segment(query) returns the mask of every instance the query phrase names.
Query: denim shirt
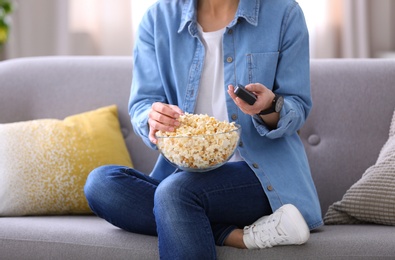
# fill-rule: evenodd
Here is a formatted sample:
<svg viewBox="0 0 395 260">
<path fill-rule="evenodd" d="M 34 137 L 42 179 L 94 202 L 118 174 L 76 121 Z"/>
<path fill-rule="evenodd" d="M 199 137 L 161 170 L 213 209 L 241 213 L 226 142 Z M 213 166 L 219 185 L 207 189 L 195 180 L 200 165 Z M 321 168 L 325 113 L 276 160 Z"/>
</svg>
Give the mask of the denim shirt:
<svg viewBox="0 0 395 260">
<path fill-rule="evenodd" d="M 237 149 L 242 157 L 258 177 L 274 211 L 284 204 L 291 203 L 301 211 L 310 229 L 322 225 L 321 209 L 315 187 L 311 175 L 304 147 L 297 133 L 305 121 L 312 107 L 310 88 L 309 49 L 308 34 L 302 10 L 294 0 L 241 0 L 234 18 L 226 28 L 223 38 L 224 83 L 222 88 L 226 91 L 228 85 L 261 83 L 278 94 L 284 96 L 284 103 L 277 129 L 270 129 L 259 116 L 251 116 L 243 113 L 226 93 L 226 104 L 230 122 L 235 122 L 242 127 L 241 141 Z M 199 84 L 204 62 L 205 49 L 198 35 L 196 12 L 197 0 L 160 0 L 148 9 L 140 24 L 134 50 L 134 61 L 133 78 L 129 103 L 129 111 L 135 132 L 142 137 L 143 141 L 151 148 L 156 148 L 149 140 L 148 114 L 154 101 L 177 105 L 185 112 L 193 113 L 196 105 Z M 155 179 L 163 179 L 176 170 L 160 156 L 151 174 Z"/>
</svg>

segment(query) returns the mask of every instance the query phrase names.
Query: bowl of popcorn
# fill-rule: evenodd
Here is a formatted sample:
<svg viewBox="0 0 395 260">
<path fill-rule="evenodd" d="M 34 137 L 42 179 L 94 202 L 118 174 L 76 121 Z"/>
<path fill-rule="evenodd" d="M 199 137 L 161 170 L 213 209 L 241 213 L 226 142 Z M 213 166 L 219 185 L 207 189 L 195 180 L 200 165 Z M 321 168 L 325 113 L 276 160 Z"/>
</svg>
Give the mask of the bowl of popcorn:
<svg viewBox="0 0 395 260">
<path fill-rule="evenodd" d="M 215 169 L 226 163 L 233 155 L 239 141 L 241 130 L 240 126 L 232 122 L 220 121 L 212 117 L 206 115 L 185 113 L 179 117 L 180 126 L 173 132 L 168 132 L 158 131 L 156 134 L 157 142 L 157 146 L 161 154 L 173 165 L 181 170 L 193 172 L 203 172 Z"/>
</svg>

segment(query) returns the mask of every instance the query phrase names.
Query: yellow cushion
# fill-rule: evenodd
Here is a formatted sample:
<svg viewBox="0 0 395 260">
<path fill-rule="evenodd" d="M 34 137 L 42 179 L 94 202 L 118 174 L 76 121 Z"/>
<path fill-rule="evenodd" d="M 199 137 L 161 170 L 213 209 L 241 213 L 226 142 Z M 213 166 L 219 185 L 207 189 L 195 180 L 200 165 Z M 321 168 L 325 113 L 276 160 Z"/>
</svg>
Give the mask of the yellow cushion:
<svg viewBox="0 0 395 260">
<path fill-rule="evenodd" d="M 91 212 L 84 195 L 83 188 L 88 174 L 96 167 L 108 164 L 114 164 L 132 167 L 132 163 L 121 132 L 118 118 L 117 107 L 113 105 L 92 111 L 71 116 L 63 120 L 51 119 L 45 119 L 5 124 L 0 124 L 0 216 L 36 215 L 53 214 L 82 214 Z"/>
</svg>

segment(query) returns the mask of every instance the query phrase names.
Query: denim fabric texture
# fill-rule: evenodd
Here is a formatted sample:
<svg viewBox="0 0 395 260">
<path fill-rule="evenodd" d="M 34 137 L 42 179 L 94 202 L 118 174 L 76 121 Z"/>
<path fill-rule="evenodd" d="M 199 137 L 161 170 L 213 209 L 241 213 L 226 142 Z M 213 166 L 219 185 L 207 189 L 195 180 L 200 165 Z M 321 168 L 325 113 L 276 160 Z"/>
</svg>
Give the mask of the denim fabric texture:
<svg viewBox="0 0 395 260">
<path fill-rule="evenodd" d="M 226 237 L 234 228 L 252 224 L 258 218 L 271 212 L 288 203 L 295 205 L 302 213 L 311 230 L 322 225 L 321 209 L 305 151 L 297 132 L 304 123 L 312 107 L 310 88 L 309 45 L 308 33 L 303 14 L 298 4 L 292 0 L 240 0 L 235 17 L 225 30 L 223 37 L 224 92 L 228 85 L 261 83 L 278 94 L 284 96 L 284 105 L 280 113 L 280 120 L 276 129 L 270 129 L 260 117 L 244 114 L 226 93 L 226 105 L 229 121 L 241 125 L 242 131 L 240 144 L 237 149 L 245 162 L 229 163 L 211 172 L 203 173 L 180 172 L 160 156 L 149 177 L 130 169 L 108 166 L 96 170 L 90 175 L 85 190 L 90 205 L 95 213 L 117 226 L 130 231 L 146 234 L 158 234 L 160 256 L 164 259 L 215 259 L 215 243 L 220 246 Z M 148 114 L 154 101 L 177 105 L 185 112 L 194 113 L 205 56 L 204 47 L 198 35 L 196 12 L 197 0 L 185 0 L 177 1 L 161 0 L 151 6 L 141 21 L 135 44 L 133 78 L 129 103 L 129 114 L 135 131 L 149 147 L 155 149 L 155 145 L 149 142 Z"/>
<path fill-rule="evenodd" d="M 215 245 L 222 245 L 228 234 L 236 228 L 241 228 L 252 223 L 262 216 L 272 214 L 270 205 L 260 184 L 254 173 L 245 162 L 231 162 L 215 171 L 203 173 L 177 172 L 172 174 L 161 182 L 128 167 L 109 165 L 97 168 L 89 175 L 85 187 L 85 193 L 90 207 L 95 214 L 116 226 L 131 232 L 149 235 L 159 235 L 159 251 L 162 259 L 216 259 Z"/>
<path fill-rule="evenodd" d="M 242 157 L 256 174 L 267 196 L 274 211 L 284 204 L 289 203 L 295 205 L 301 212 L 311 230 L 323 224 L 319 201 L 311 175 L 307 157 L 302 143 L 297 133 L 305 121 L 312 107 L 310 85 L 309 42 L 308 33 L 302 10 L 294 0 L 240 0 L 237 12 L 232 22 L 228 25 L 224 34 L 223 44 L 225 80 L 223 87 L 225 92 L 229 84 L 238 84 L 261 83 L 278 94 L 284 96 L 284 105 L 280 113 L 280 119 L 277 129 L 269 129 L 258 116 L 245 115 L 227 94 L 226 104 L 230 122 L 235 122 L 242 127 L 241 143 L 238 149 Z M 154 102 L 162 102 L 177 105 L 185 112 L 193 113 L 198 92 L 198 88 L 204 60 L 204 47 L 199 39 L 196 18 L 197 0 L 185 0 L 183 1 L 159 1 L 150 8 L 143 18 L 138 31 L 134 53 L 134 64 L 133 79 L 129 104 L 129 110 L 134 128 L 148 146 L 155 148 L 148 138 L 148 114 Z M 161 180 L 176 170 L 160 157 L 151 175 L 155 178 Z"/>
</svg>

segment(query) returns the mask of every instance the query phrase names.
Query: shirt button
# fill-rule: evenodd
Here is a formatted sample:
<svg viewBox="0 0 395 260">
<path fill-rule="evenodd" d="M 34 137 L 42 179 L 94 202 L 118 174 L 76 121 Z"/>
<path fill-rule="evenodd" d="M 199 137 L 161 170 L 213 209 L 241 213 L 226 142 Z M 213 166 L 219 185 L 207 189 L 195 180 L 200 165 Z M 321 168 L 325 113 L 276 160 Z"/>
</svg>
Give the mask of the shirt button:
<svg viewBox="0 0 395 260">
<path fill-rule="evenodd" d="M 231 120 L 235 120 L 234 121 L 238 119 L 236 118 L 238 118 L 236 114 L 232 114 L 231 118 L 233 119 Z"/>
<path fill-rule="evenodd" d="M 239 147 L 243 147 L 243 142 L 241 140 L 239 143 Z"/>
<path fill-rule="evenodd" d="M 267 185 L 267 190 L 270 191 L 274 190 L 273 189 L 273 188 L 270 184 L 268 187 Z"/>
<path fill-rule="evenodd" d="M 256 163 L 252 163 L 254 164 L 252 166 L 256 169 L 260 168 L 258 167 L 260 166 Z"/>
<path fill-rule="evenodd" d="M 232 34 L 233 32 L 232 28 L 231 30 L 230 28 L 228 31 L 228 34 Z"/>
<path fill-rule="evenodd" d="M 229 63 L 233 62 L 233 58 L 231 57 L 227 57 L 227 59 L 226 59 L 228 63 Z"/>
</svg>

